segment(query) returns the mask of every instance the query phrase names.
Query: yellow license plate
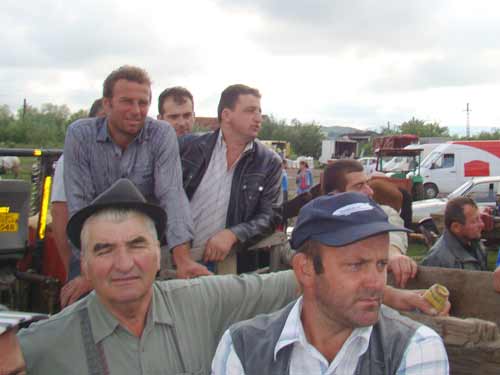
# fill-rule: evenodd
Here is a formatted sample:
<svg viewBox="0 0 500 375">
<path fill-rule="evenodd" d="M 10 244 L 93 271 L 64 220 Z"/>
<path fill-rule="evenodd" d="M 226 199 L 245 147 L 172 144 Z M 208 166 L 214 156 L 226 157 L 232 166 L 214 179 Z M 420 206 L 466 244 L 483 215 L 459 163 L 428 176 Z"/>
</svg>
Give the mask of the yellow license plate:
<svg viewBox="0 0 500 375">
<path fill-rule="evenodd" d="M 19 213 L 0 213 L 0 232 L 17 232 L 18 230 L 18 225 Z"/>
</svg>

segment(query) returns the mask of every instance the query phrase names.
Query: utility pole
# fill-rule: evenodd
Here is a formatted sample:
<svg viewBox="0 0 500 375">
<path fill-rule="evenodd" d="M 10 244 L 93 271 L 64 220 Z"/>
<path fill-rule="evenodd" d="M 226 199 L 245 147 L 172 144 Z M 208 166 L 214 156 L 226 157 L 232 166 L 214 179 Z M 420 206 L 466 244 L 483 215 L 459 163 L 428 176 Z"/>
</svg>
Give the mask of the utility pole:
<svg viewBox="0 0 500 375">
<path fill-rule="evenodd" d="M 23 101 L 23 105 L 22 120 L 24 124 L 24 120 L 27 108 L 27 101 L 25 97 Z"/>
<path fill-rule="evenodd" d="M 466 111 L 466 134 L 467 138 L 470 138 L 470 112 L 471 112 L 470 108 L 469 103 L 467 103 L 465 113 Z"/>
</svg>

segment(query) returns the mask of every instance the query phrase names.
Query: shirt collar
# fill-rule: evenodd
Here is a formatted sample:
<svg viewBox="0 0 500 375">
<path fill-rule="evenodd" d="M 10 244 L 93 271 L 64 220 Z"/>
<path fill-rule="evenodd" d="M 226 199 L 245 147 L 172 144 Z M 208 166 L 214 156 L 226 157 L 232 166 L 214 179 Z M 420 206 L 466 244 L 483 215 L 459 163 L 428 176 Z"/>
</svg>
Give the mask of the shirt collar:
<svg viewBox="0 0 500 375">
<path fill-rule="evenodd" d="M 89 296 L 87 302 L 87 307 L 91 323 L 93 337 L 95 342 L 97 343 L 112 334 L 120 324 L 118 320 L 113 316 L 99 300 L 99 299 L 94 290 Z M 169 310 L 167 308 L 166 303 L 161 303 L 161 293 L 155 282 L 153 285 L 153 295 L 146 325 L 155 324 L 166 324 L 173 325 L 173 320 Z"/>
<path fill-rule="evenodd" d="M 95 290 L 89 294 L 87 301 L 87 307 L 90 320 L 93 337 L 95 342 L 97 343 L 113 333 L 119 325 L 118 321 L 105 307 L 99 300 L 98 296 L 96 295 Z"/>
<path fill-rule="evenodd" d="M 216 143 L 217 147 L 224 148 L 226 148 L 226 144 L 223 137 L 223 132 L 222 128 L 221 128 L 218 134 L 217 142 Z M 253 149 L 254 144 L 254 140 L 252 140 L 246 144 L 242 154 L 248 151 Z"/>
<path fill-rule="evenodd" d="M 276 360 L 278 352 L 282 349 L 297 342 L 301 343 L 304 346 L 311 345 L 307 340 L 301 320 L 301 316 L 303 297 L 301 296 L 296 302 L 289 314 L 274 350 L 274 360 Z M 360 357 L 368 348 L 370 337 L 374 326 L 355 328 L 342 347 L 345 347 L 358 338 L 362 340 L 363 343 L 360 350 L 359 355 Z"/>
</svg>

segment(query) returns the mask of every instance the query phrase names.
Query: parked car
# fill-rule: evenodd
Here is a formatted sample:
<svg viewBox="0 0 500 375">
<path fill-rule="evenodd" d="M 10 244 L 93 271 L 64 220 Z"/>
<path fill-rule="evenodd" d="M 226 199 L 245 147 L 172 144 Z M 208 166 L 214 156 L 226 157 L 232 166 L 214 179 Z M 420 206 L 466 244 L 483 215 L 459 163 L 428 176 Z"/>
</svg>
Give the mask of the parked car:
<svg viewBox="0 0 500 375">
<path fill-rule="evenodd" d="M 413 210 L 412 221 L 415 224 L 421 220 L 428 217 L 432 214 L 444 213 L 446 204 L 449 199 L 460 196 L 467 196 L 471 198 L 477 203 L 479 207 L 497 207 L 500 200 L 500 176 L 491 176 L 487 177 L 476 177 L 469 180 L 464 183 L 452 192 L 446 197 L 429 199 L 413 202 L 412 207 Z"/>
</svg>

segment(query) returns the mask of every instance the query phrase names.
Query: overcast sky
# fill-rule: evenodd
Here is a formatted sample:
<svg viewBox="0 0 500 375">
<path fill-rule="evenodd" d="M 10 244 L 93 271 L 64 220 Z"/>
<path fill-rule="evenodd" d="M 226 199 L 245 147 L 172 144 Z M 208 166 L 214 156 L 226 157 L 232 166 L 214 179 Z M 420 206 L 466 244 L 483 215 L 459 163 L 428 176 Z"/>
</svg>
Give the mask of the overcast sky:
<svg viewBox="0 0 500 375">
<path fill-rule="evenodd" d="M 24 98 L 36 106 L 46 102 L 66 104 L 73 110 L 88 108 L 93 100 L 101 95 L 102 80 L 114 69 L 125 64 L 139 65 L 149 72 L 153 80 L 153 101 L 149 114 L 157 117 L 157 97 L 164 88 L 176 85 L 186 86 L 195 96 L 195 110 L 198 116 L 215 116 L 220 92 L 231 83 L 244 83 L 261 89 L 263 112 L 286 120 L 315 121 L 325 126 L 340 125 L 377 129 L 388 122 L 397 125 L 413 116 L 428 121 L 436 121 L 456 133 L 466 128 L 466 103 L 471 103 L 471 127 L 477 131 L 500 126 L 498 98 L 500 90 L 500 5 L 499 1 L 425 0 L 383 1 L 367 0 L 166 0 L 161 1 L 91 0 L 76 2 L 49 0 L 2 0 L 0 16 L 0 104 L 7 104 L 14 110 L 20 107 Z"/>
</svg>

